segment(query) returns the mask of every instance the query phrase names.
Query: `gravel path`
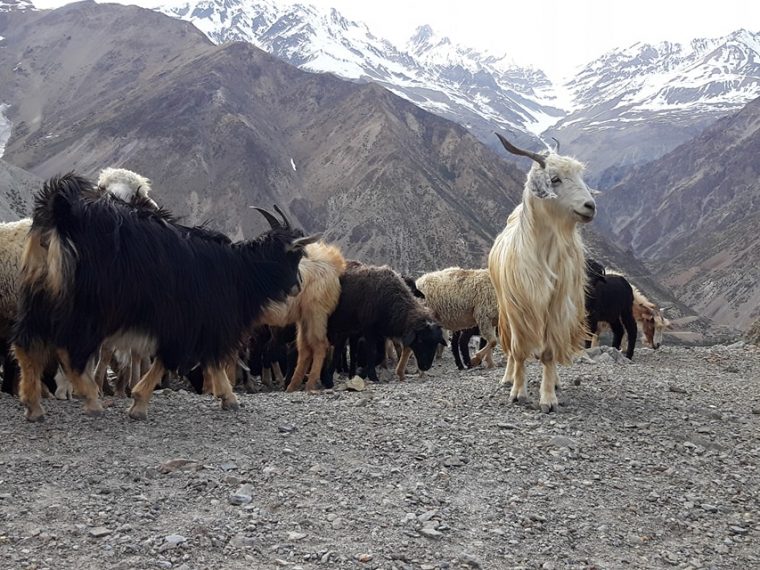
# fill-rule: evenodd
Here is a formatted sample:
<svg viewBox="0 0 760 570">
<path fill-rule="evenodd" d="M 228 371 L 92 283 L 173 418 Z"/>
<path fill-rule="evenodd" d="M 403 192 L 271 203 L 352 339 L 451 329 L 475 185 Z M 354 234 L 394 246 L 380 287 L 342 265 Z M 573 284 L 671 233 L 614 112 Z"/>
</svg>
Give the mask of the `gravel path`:
<svg viewBox="0 0 760 570">
<path fill-rule="evenodd" d="M 129 421 L 125 414 L 128 401 L 117 400 L 99 420 L 82 415 L 80 402 L 45 401 L 48 417 L 43 424 L 26 423 L 16 399 L 0 394 L 0 567 L 16 569 L 175 568 L 184 569 L 318 568 L 415 569 L 460 568 L 760 568 L 760 349 L 736 347 L 640 349 L 633 364 L 578 364 L 560 371 L 564 384 L 559 414 L 543 415 L 534 407 L 507 404 L 508 390 L 498 385 L 502 369 L 456 372 L 448 354 L 427 378 L 369 386 L 365 392 L 337 391 L 320 395 L 272 393 L 241 396 L 242 410 L 223 413 L 210 398 L 170 390 L 155 396 L 146 422 Z M 539 366 L 529 366 L 530 398 L 537 401 Z"/>
</svg>

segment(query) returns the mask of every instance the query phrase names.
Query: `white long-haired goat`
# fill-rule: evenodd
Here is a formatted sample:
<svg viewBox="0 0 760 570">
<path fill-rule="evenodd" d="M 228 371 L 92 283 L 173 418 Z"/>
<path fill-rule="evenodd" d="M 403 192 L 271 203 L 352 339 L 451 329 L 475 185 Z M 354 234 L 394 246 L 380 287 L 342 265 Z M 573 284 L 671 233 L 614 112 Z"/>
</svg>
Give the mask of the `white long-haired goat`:
<svg viewBox="0 0 760 570">
<path fill-rule="evenodd" d="M 558 403 L 555 390 L 559 383 L 555 364 L 569 364 L 586 339 L 584 290 L 585 284 L 584 247 L 576 225 L 591 222 L 596 212 L 596 203 L 582 177 L 584 166 L 575 159 L 552 152 L 547 156 L 519 149 L 497 134 L 503 145 L 510 153 L 529 157 L 535 162 L 527 176 L 521 203 L 512 212 L 503 231 L 497 236 L 489 255 L 489 272 L 496 291 L 499 308 L 499 332 L 502 345 L 509 358 L 503 382 L 507 383 L 510 376 L 513 382 L 509 401 L 527 401 L 525 378 L 525 361 L 534 356 L 540 359 L 543 369 L 539 403 L 543 412 L 557 411 Z"/>
</svg>

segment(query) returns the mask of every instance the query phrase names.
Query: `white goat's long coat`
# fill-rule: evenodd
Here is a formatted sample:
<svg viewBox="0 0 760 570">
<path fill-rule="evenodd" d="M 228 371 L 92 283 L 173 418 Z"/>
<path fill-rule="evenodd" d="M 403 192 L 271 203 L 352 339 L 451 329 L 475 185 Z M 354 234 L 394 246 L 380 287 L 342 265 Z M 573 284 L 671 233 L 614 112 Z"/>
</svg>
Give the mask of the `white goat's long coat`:
<svg viewBox="0 0 760 570">
<path fill-rule="evenodd" d="M 513 210 L 503 231 L 497 236 L 489 256 L 489 270 L 499 304 L 499 332 L 503 350 L 519 361 L 549 353 L 551 359 L 560 364 L 570 364 L 574 355 L 579 352 L 586 337 L 584 288 L 585 284 L 584 248 L 576 224 L 557 215 L 553 201 L 536 198 L 526 187 L 523 197 L 523 202 Z"/>
</svg>

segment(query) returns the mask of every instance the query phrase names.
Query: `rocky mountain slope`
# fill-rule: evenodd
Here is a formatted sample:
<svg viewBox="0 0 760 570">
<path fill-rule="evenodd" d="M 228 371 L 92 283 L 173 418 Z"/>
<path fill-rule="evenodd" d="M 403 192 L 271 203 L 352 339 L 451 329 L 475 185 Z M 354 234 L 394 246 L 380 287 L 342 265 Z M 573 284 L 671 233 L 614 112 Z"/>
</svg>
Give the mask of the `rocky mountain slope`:
<svg viewBox="0 0 760 570">
<path fill-rule="evenodd" d="M 30 214 L 32 205 L 33 192 L 40 187 L 41 179 L 26 171 L 12 165 L 0 159 L 0 222 L 14 221 Z"/>
<path fill-rule="evenodd" d="M 600 197 L 600 225 L 624 247 L 629 247 L 653 266 L 685 301 L 716 321 L 746 328 L 760 313 L 760 234 L 757 230 L 760 220 L 760 106 L 759 97 L 734 115 L 721 119 L 698 136 L 654 162 L 632 169 L 619 184 Z"/>
<path fill-rule="evenodd" d="M 120 164 L 152 177 L 158 200 L 193 221 L 211 218 L 217 226 L 240 238 L 264 226 L 250 206 L 279 203 L 309 230 L 327 230 L 326 238 L 342 243 L 351 255 L 411 271 L 453 264 L 478 265 L 484 262 L 491 240 L 520 196 L 523 173 L 481 144 L 462 127 L 424 111 L 374 84 L 355 84 L 327 75 L 305 73 L 243 42 L 216 47 L 191 25 L 139 8 L 81 2 L 49 12 L 0 14 L 0 33 L 7 43 L 0 53 L 0 101 L 9 102 L 13 133 L 6 147 L 6 159 L 43 177 L 73 168 L 92 176 L 105 165 Z"/>
</svg>

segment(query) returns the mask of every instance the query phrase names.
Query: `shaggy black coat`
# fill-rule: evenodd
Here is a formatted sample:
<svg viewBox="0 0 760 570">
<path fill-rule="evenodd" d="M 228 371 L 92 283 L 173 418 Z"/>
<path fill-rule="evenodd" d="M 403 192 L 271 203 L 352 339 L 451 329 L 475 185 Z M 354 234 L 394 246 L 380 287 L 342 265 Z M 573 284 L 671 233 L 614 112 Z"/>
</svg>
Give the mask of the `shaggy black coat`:
<svg viewBox="0 0 760 570">
<path fill-rule="evenodd" d="M 236 352 L 244 332 L 259 315 L 266 303 L 282 300 L 298 286 L 298 264 L 304 252 L 298 240 L 304 233 L 289 227 L 276 227 L 253 240 L 231 244 L 225 235 L 202 228 L 189 228 L 178 223 L 164 212 L 135 208 L 110 196 L 101 196 L 88 180 L 72 174 L 49 180 L 35 200 L 32 232 L 59 238 L 65 271 L 61 295 L 52 295 L 44 283 L 24 281 L 20 295 L 19 318 L 14 329 L 13 343 L 27 350 L 34 345 L 51 345 L 68 350 L 73 370 L 81 373 L 102 342 L 109 336 L 127 331 L 155 339 L 156 355 L 167 369 L 186 372 L 196 364 L 220 366 Z"/>
<path fill-rule="evenodd" d="M 363 347 L 366 352 L 361 360 L 367 363 L 367 374 L 371 380 L 378 381 L 374 363 L 379 362 L 376 352 L 381 343 L 380 339 L 399 338 L 403 345 L 411 348 L 416 358 L 420 370 L 427 370 L 432 366 L 437 346 L 445 343 L 440 325 L 435 322 L 431 312 L 416 299 L 401 277 L 390 268 L 356 264 L 349 264 L 341 279 L 341 295 L 338 305 L 328 321 L 328 338 L 333 346 L 343 346 L 349 337 L 364 337 Z M 332 370 L 328 374 L 332 379 Z"/>
<path fill-rule="evenodd" d="M 586 294 L 586 306 L 588 327 L 591 334 L 596 334 L 599 321 L 608 322 L 613 332 L 613 347 L 620 349 L 624 332 L 628 336 L 626 355 L 631 360 L 633 356 L 638 331 L 633 314 L 633 290 L 630 284 L 624 277 L 617 275 L 607 275 L 601 264 L 592 260 L 587 260 L 587 272 L 588 284 Z M 591 342 L 587 340 L 586 347 L 590 346 Z"/>
</svg>

